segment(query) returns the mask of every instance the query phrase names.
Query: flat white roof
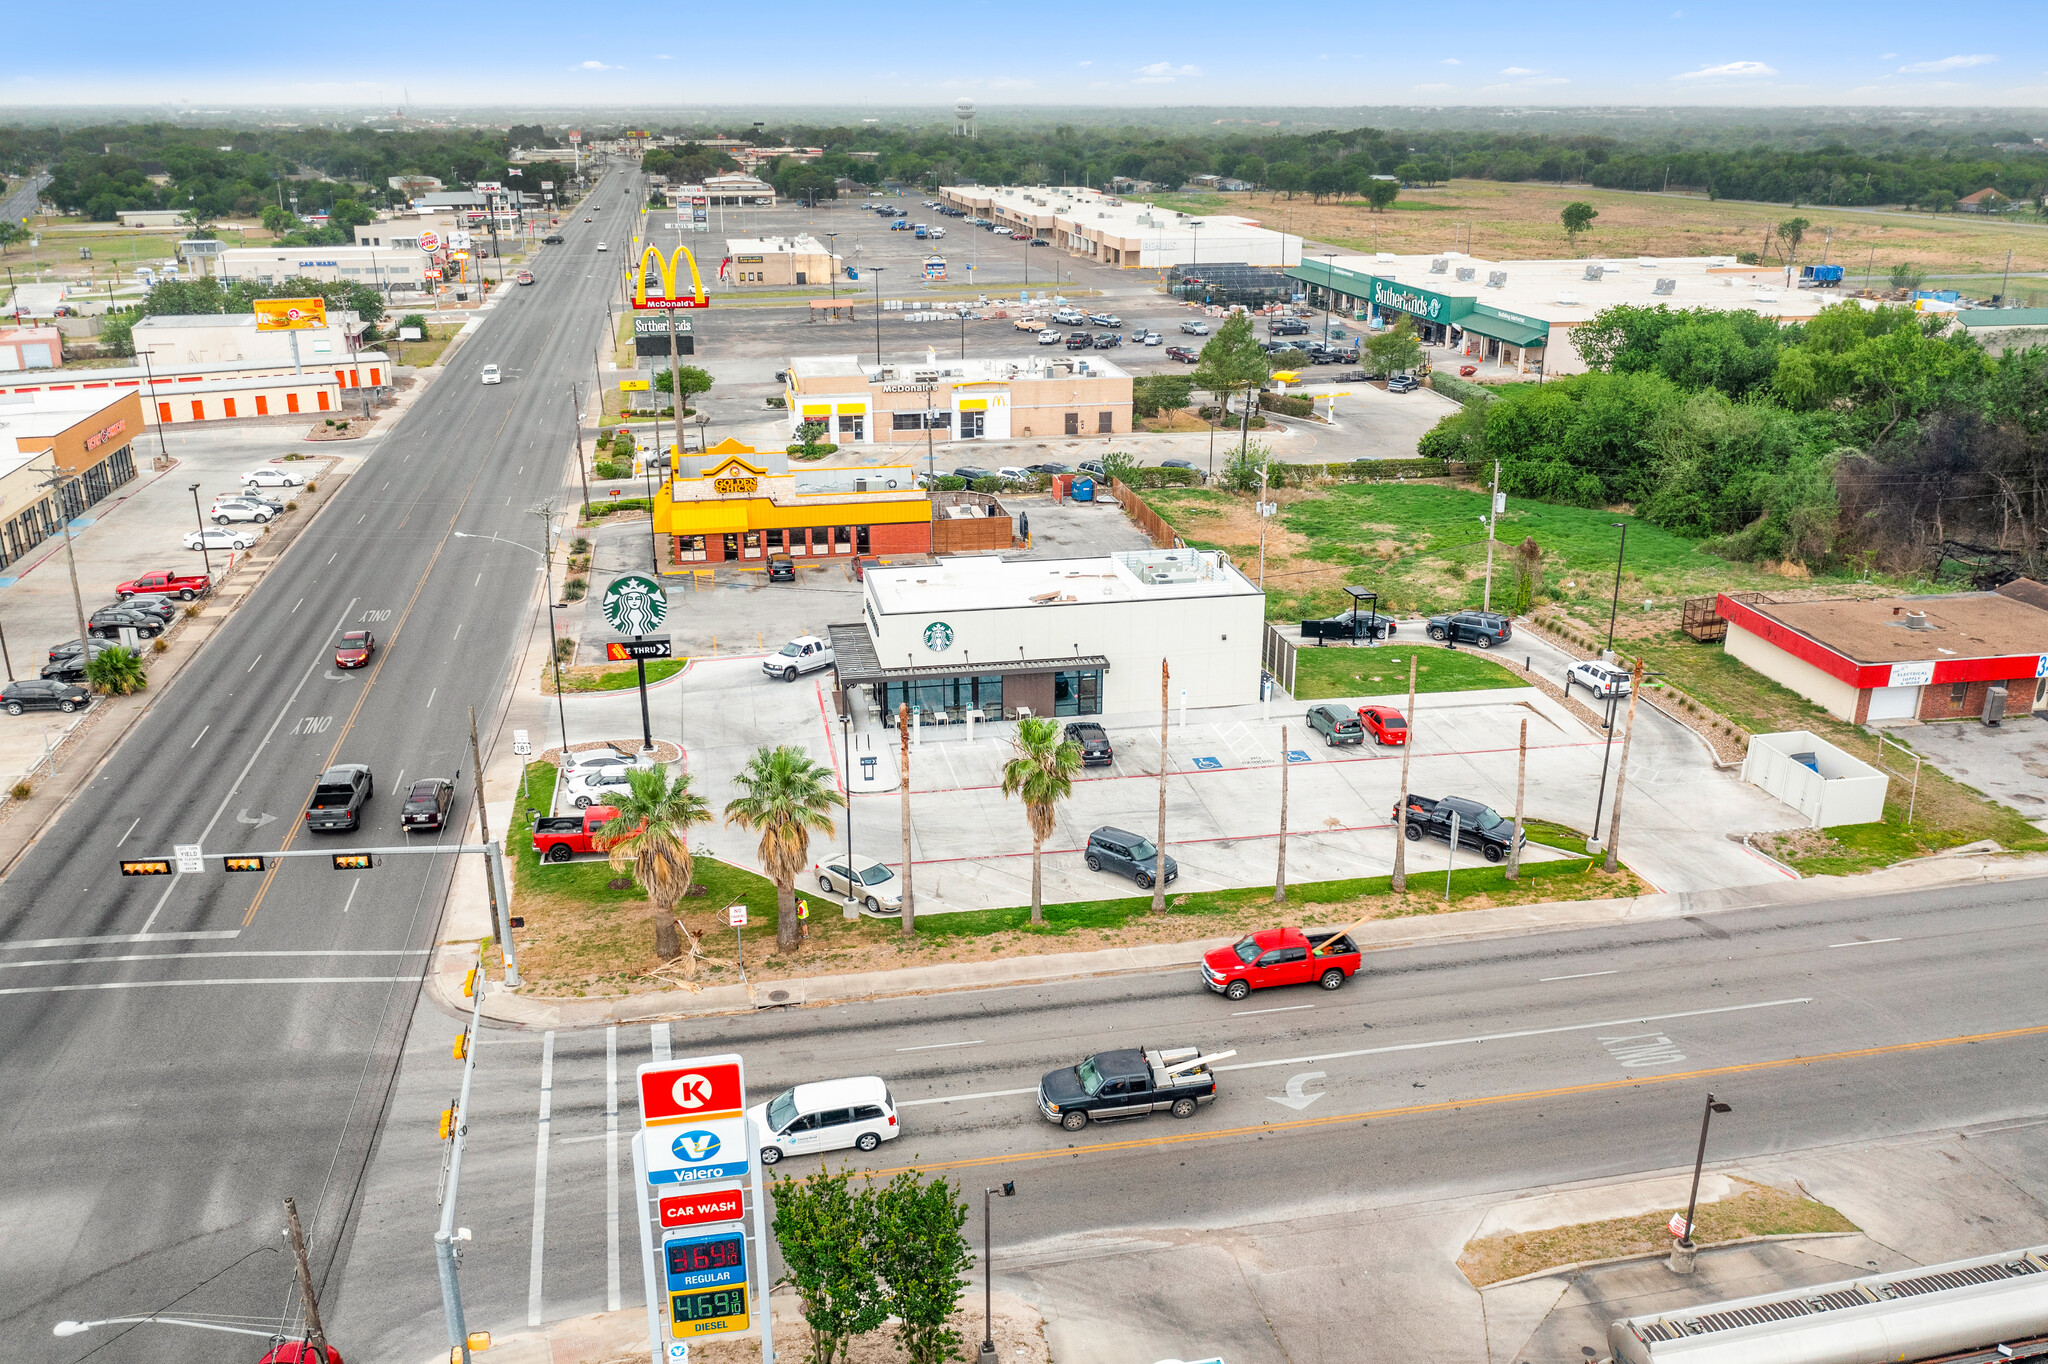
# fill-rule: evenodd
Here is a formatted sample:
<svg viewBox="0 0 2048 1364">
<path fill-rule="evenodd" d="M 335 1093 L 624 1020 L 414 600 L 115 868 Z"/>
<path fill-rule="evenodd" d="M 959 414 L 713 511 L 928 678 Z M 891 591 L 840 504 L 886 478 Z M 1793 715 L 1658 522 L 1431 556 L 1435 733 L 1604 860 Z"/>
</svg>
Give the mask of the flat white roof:
<svg viewBox="0 0 2048 1364">
<path fill-rule="evenodd" d="M 943 558 L 930 567 L 871 567 L 866 574 L 878 610 L 885 615 L 980 609 L 1031 608 L 1119 601 L 1152 601 L 1261 595 L 1258 588 L 1216 551 L 1154 549 L 1123 552 L 1097 558 L 1054 560 L 1006 560 L 991 556 Z"/>
<path fill-rule="evenodd" d="M 1090 377 L 1129 378 L 1129 372 L 1104 356 L 1108 353 L 1094 350 L 1069 352 L 1046 347 L 1048 353 L 1017 358 L 980 357 L 892 361 L 880 366 L 853 355 L 793 356 L 787 368 L 796 380 L 861 377 L 870 383 L 933 382 L 941 386 L 1032 379 Z M 1056 377 L 1052 366 L 1072 366 Z M 883 369 L 891 372 L 888 378 L 882 376 Z"/>
<path fill-rule="evenodd" d="M 757 238 L 728 238 L 726 242 L 728 254 L 826 254 L 826 245 L 810 234 L 792 236 Z"/>
<path fill-rule="evenodd" d="M 1371 275 L 1441 294 L 1471 298 L 1496 309 L 1554 324 L 1584 323 L 1614 304 L 1666 305 L 1674 309 L 1748 310 L 1775 317 L 1805 318 L 1844 298 L 1841 289 L 1798 289 L 1796 268 L 1787 282 L 1787 268 L 1741 265 L 1731 256 L 1665 257 L 1591 257 L 1575 259 L 1496 261 L 1452 251 L 1425 255 L 1357 254 L 1336 256 L 1328 263 L 1336 271 Z M 1656 292 L 1660 280 L 1673 281 L 1667 293 Z M 1495 272 L 1506 276 L 1498 287 L 1488 283 Z M 1471 270 L 1472 279 L 1458 279 L 1459 270 Z M 1590 267 L 1599 267 L 1599 278 L 1592 278 Z M 1311 257 L 1311 269 L 1322 258 Z"/>
</svg>

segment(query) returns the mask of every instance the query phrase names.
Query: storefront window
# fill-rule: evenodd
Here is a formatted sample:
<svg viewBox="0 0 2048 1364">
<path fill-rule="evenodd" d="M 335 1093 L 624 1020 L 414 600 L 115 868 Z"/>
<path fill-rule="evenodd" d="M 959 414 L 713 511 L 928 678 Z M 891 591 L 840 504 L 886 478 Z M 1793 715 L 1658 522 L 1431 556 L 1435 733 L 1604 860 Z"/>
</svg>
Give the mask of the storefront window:
<svg viewBox="0 0 2048 1364">
<path fill-rule="evenodd" d="M 884 719 L 892 724 L 898 706 L 906 704 L 926 723 L 936 723 L 936 716 L 943 713 L 949 723 L 963 723 L 971 710 L 981 710 L 984 719 L 1003 718 L 1003 677 L 996 674 L 887 682 L 881 685 Z"/>
<path fill-rule="evenodd" d="M 705 537 L 700 535 L 693 536 L 676 536 L 674 542 L 677 562 L 701 562 L 706 558 Z"/>
<path fill-rule="evenodd" d="M 833 527 L 833 537 L 835 544 L 835 552 L 842 553 L 849 552 L 852 540 L 852 528 L 848 526 Z"/>
<path fill-rule="evenodd" d="M 784 531 L 780 529 L 770 529 L 765 532 L 767 547 L 772 550 L 781 550 L 784 546 Z"/>
<path fill-rule="evenodd" d="M 856 552 L 864 555 L 869 553 L 871 545 L 870 526 L 863 525 L 855 528 L 856 539 L 855 544 Z"/>
<path fill-rule="evenodd" d="M 1096 670 L 1056 672 L 1054 682 L 1054 715 L 1059 716 L 1093 715 L 1101 713 L 1101 670 Z"/>
</svg>

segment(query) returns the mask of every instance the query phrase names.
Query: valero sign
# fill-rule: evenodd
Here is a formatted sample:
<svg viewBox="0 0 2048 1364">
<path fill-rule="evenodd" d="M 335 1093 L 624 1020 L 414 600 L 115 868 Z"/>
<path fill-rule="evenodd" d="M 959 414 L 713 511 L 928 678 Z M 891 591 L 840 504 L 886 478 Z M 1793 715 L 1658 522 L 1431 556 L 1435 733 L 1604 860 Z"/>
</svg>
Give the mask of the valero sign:
<svg viewBox="0 0 2048 1364">
<path fill-rule="evenodd" d="M 691 309 L 708 307 L 708 300 L 694 256 L 686 246 L 677 245 L 672 255 L 665 257 L 658 246 L 650 244 L 643 249 L 640 257 L 633 303 L 634 309 Z M 648 264 L 651 258 L 660 275 L 661 295 L 650 299 L 647 289 Z M 692 292 L 677 296 L 678 278 L 686 261 Z"/>
</svg>

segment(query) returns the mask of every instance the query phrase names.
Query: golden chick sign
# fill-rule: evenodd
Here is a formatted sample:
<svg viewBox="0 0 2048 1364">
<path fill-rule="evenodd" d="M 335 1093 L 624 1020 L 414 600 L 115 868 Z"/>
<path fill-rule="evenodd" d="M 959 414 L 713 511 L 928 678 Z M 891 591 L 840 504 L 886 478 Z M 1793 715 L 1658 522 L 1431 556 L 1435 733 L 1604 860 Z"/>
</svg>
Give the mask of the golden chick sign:
<svg viewBox="0 0 2048 1364">
<path fill-rule="evenodd" d="M 686 246 L 678 246 L 671 257 L 665 258 L 659 246 L 649 244 L 641 253 L 633 302 L 634 309 L 691 309 L 707 307 L 708 301 L 694 256 Z M 647 287 L 648 265 L 651 258 L 660 274 L 661 295 L 650 299 Z M 685 262 L 688 266 L 691 293 L 678 296 L 677 289 L 678 277 Z"/>
</svg>

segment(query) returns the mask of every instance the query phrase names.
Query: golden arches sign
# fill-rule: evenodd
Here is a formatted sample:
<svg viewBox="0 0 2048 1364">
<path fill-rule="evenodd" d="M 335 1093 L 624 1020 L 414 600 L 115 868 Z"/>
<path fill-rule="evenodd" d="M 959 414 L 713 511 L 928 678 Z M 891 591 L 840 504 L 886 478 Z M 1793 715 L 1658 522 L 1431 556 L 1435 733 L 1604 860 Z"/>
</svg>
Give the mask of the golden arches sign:
<svg viewBox="0 0 2048 1364">
<path fill-rule="evenodd" d="M 709 305 L 694 256 L 686 246 L 677 246 L 673 256 L 665 259 L 659 246 L 650 244 L 643 249 L 639 260 L 633 304 L 634 309 L 704 308 Z M 655 262 L 660 274 L 662 296 L 650 299 L 647 290 L 647 271 L 650 258 Z M 678 296 L 676 288 L 681 267 L 687 260 L 692 293 Z"/>
</svg>

